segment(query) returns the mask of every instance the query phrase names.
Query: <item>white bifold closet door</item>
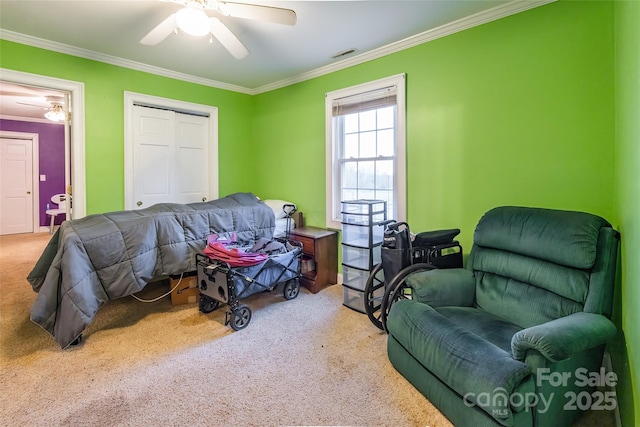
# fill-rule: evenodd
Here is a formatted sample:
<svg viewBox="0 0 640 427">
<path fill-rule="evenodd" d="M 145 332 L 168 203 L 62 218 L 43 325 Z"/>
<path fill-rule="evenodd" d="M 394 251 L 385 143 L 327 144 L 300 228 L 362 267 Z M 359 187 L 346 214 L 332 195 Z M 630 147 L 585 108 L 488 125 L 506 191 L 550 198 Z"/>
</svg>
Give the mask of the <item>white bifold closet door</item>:
<svg viewBox="0 0 640 427">
<path fill-rule="evenodd" d="M 136 209 L 149 207 L 157 203 L 191 203 L 206 200 L 209 193 L 209 168 L 207 162 L 209 157 L 208 124 L 209 118 L 160 109 L 139 106 L 135 106 L 133 130 L 134 134 L 133 165 L 133 190 Z"/>
</svg>

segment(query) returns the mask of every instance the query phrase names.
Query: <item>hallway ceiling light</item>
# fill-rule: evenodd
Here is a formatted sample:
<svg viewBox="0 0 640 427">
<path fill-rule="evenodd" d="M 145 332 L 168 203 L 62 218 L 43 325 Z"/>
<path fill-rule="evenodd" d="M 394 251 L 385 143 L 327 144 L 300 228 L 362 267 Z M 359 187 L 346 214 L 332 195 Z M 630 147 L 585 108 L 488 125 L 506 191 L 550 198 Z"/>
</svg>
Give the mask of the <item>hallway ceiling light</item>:
<svg viewBox="0 0 640 427">
<path fill-rule="evenodd" d="M 51 110 L 47 112 L 44 116 L 49 120 L 56 122 L 63 121 L 65 121 L 66 117 L 66 114 L 61 104 L 54 104 Z"/>
</svg>

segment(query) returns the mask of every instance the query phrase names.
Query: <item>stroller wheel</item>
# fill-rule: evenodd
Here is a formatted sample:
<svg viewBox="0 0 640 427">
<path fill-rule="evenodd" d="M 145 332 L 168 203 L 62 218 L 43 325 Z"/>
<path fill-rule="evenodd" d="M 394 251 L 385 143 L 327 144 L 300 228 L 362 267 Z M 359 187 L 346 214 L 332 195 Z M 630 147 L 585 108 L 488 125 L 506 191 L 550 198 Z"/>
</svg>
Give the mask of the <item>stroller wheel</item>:
<svg viewBox="0 0 640 427">
<path fill-rule="evenodd" d="M 289 300 L 293 299 L 297 297 L 300 291 L 300 285 L 298 279 L 291 279 L 285 283 L 283 290 L 284 299 Z"/>
<path fill-rule="evenodd" d="M 238 331 L 245 328 L 249 323 L 251 319 L 252 313 L 250 307 L 244 304 L 240 304 L 237 309 L 231 312 L 230 325 L 234 331 Z"/>
<path fill-rule="evenodd" d="M 367 280 L 365 287 L 364 294 L 365 310 L 372 323 L 381 330 L 383 329 L 381 318 L 382 313 L 381 311 L 382 301 L 385 291 L 385 285 L 383 267 L 382 262 L 374 267 Z"/>
<path fill-rule="evenodd" d="M 201 294 L 200 296 L 199 305 L 199 310 L 203 313 L 208 314 L 206 313 L 210 313 L 216 309 L 219 305 L 219 301 L 216 300 L 209 297 L 205 295 Z"/>
<path fill-rule="evenodd" d="M 83 338 L 81 333 L 70 345 L 71 346 L 76 346 L 82 343 L 82 340 Z"/>
</svg>

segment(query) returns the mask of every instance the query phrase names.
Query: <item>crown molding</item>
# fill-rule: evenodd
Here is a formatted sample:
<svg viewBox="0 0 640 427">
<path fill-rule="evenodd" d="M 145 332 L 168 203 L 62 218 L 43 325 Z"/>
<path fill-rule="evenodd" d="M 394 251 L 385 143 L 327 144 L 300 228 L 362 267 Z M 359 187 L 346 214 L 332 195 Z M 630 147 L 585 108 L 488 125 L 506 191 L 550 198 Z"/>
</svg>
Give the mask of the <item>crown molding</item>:
<svg viewBox="0 0 640 427">
<path fill-rule="evenodd" d="M 3 29 L 0 29 L 0 39 L 4 39 L 9 41 L 83 58 L 157 75 L 207 86 L 241 93 L 250 94 L 250 90 L 244 87 L 199 77 L 162 68 L 126 59 L 105 54 L 81 48 L 19 33 Z"/>
<path fill-rule="evenodd" d="M 328 74 L 370 61 L 474 27 L 557 1 L 558 0 L 515 0 L 478 13 L 449 23 L 359 55 L 351 57 L 317 69 L 255 88 L 248 88 L 178 72 L 73 46 L 55 42 L 7 30 L 0 28 L 0 38 L 14 42 L 122 67 L 206 86 L 252 95 L 257 95 Z"/>
<path fill-rule="evenodd" d="M 274 90 L 307 80 L 325 75 L 386 56 L 422 44 L 493 21 L 557 1 L 558 0 L 515 0 L 510 2 L 449 23 L 373 50 L 314 70 L 256 88 L 252 94 L 258 94 Z"/>
</svg>

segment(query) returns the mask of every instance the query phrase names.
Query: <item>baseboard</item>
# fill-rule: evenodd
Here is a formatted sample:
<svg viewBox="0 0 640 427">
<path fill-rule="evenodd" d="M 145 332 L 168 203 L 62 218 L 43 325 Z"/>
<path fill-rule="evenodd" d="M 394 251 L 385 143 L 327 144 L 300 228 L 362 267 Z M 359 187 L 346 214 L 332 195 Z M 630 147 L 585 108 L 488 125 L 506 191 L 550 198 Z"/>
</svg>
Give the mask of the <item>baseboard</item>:
<svg viewBox="0 0 640 427">
<path fill-rule="evenodd" d="M 611 359 L 609 352 L 605 351 L 603 358 L 602 366 L 604 367 L 606 372 L 613 372 L 613 369 Z M 617 403 L 614 410 L 615 422 L 616 427 L 622 427 L 622 424 L 619 410 L 619 406 Z M 617 393 L 615 385 L 610 385 L 608 391 L 612 391 L 616 397 Z M 617 396 L 616 398 L 616 404 L 617 402 Z"/>
</svg>

